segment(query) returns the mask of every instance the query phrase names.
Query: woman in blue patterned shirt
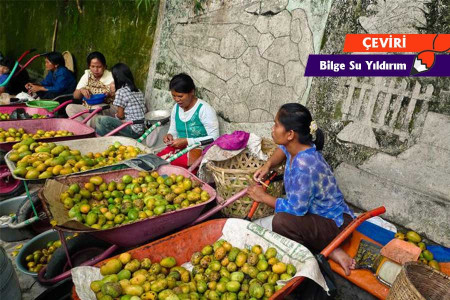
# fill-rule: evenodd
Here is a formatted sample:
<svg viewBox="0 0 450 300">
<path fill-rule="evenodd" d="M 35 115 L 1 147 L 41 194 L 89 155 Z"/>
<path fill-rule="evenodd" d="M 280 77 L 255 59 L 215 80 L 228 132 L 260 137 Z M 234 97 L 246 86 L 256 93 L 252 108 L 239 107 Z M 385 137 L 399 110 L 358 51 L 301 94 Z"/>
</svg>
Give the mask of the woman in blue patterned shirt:
<svg viewBox="0 0 450 300">
<path fill-rule="evenodd" d="M 279 147 L 265 165 L 255 172 L 254 180 L 260 180 L 274 167 L 286 160 L 284 179 L 286 198 L 276 198 L 264 192 L 263 188 L 257 184 L 249 189 L 249 196 L 256 201 L 261 202 L 275 208 L 275 214 L 272 225 L 274 231 L 304 245 L 313 252 L 318 253 L 330 243 L 352 220 L 354 215 L 345 202 L 331 169 L 319 151 L 323 149 L 324 139 L 323 132 L 318 128 L 307 108 L 297 103 L 290 103 L 282 106 L 276 116 L 272 132 L 273 140 Z M 331 253 L 330 258 L 340 264 L 348 276 L 356 263 L 339 247 Z"/>
</svg>

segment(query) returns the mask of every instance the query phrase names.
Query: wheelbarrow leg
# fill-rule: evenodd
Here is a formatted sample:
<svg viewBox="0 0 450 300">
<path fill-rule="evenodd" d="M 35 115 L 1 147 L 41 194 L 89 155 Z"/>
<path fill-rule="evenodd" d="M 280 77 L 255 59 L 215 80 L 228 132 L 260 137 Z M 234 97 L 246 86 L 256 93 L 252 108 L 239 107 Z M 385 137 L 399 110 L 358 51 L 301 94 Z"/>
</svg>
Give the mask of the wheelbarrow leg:
<svg viewBox="0 0 450 300">
<path fill-rule="evenodd" d="M 70 257 L 70 254 L 69 254 L 66 242 L 63 232 L 61 230 L 57 229 L 58 234 L 62 245 L 64 248 L 66 254 L 68 265 L 69 263 L 70 268 L 74 268 L 73 267 Z"/>
</svg>

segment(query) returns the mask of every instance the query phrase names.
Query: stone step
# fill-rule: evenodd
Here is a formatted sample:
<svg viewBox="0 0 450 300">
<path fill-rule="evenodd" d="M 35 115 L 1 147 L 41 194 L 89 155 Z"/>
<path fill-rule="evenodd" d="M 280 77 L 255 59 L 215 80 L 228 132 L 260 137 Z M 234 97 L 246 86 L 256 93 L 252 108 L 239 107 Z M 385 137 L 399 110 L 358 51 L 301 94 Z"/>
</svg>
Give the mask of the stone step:
<svg viewBox="0 0 450 300">
<path fill-rule="evenodd" d="M 397 158 L 403 160 L 407 160 L 411 164 L 418 164 L 425 165 L 432 168 L 443 169 L 441 170 L 450 174 L 450 150 L 443 148 L 428 145 L 421 143 L 415 145 L 398 155 Z"/>
<path fill-rule="evenodd" d="M 386 206 L 386 212 L 383 217 L 393 222 L 414 230 L 439 244 L 450 247 L 450 202 L 444 200 L 428 193 L 421 192 L 372 173 L 366 170 L 362 170 L 348 164 L 342 163 L 336 168 L 335 173 L 339 186 L 345 197 L 346 201 L 362 209 L 369 210 L 381 206 Z"/>
<path fill-rule="evenodd" d="M 399 184 L 419 192 L 434 196 L 442 199 L 450 203 L 450 164 L 448 163 L 450 155 L 450 151 L 445 150 L 441 148 L 434 148 L 435 154 L 439 153 L 438 157 L 426 156 L 424 155 L 432 155 L 432 147 L 429 146 L 417 155 L 406 155 L 407 159 L 402 159 L 398 157 L 394 157 L 383 153 L 379 153 L 373 156 L 358 168 L 373 174 L 392 182 Z M 438 158 L 442 155 L 442 159 Z"/>
<path fill-rule="evenodd" d="M 450 116 L 445 115 L 431 112 L 428 112 L 424 125 L 420 139 L 420 142 L 440 148 L 443 148 L 450 151 Z"/>
</svg>

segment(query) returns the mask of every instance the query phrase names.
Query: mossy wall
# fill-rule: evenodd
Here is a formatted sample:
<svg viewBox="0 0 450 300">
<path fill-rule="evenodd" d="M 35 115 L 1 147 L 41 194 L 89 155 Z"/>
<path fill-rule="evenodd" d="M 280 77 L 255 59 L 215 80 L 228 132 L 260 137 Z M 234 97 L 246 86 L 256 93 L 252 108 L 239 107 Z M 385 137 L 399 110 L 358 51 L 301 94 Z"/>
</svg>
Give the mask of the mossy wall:
<svg viewBox="0 0 450 300">
<path fill-rule="evenodd" d="M 157 19 L 158 15 L 159 1 L 155 0 L 147 9 L 143 5 L 138 9 L 135 0 L 79 0 L 83 13 L 79 12 L 75 0 L 29 0 L 25 1 L 17 0 L 0 0 L 0 52 L 15 59 L 19 57 L 26 49 L 37 48 L 39 53 L 51 51 L 55 21 L 58 20 L 58 27 L 55 50 L 61 52 L 69 50 L 75 58 L 77 79 L 81 77 L 86 67 L 86 55 L 93 51 L 100 51 L 105 55 L 109 68 L 119 61 L 128 64 L 132 70 L 139 88 L 144 89 L 147 76 Z M 44 65 L 42 57 L 33 62 L 27 69 L 35 76 L 44 76 Z M 26 62 L 30 55 L 21 62 Z"/>
</svg>

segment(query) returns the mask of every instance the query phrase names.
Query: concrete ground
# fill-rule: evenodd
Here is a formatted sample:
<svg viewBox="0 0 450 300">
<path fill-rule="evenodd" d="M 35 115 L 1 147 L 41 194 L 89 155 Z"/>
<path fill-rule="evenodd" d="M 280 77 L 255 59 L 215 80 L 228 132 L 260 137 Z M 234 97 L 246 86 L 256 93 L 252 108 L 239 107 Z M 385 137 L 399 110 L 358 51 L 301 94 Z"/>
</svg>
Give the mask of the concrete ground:
<svg viewBox="0 0 450 300">
<path fill-rule="evenodd" d="M 4 248 L 8 255 L 8 257 L 12 262 L 15 269 L 16 274 L 17 274 L 22 293 L 22 300 L 32 300 L 37 298 L 42 292 L 46 290 L 45 286 L 40 285 L 36 278 L 30 276 L 23 273 L 18 269 L 16 264 L 15 257 L 13 257 L 11 253 L 16 250 L 16 246 L 23 245 L 29 240 L 25 240 L 17 242 L 4 242 L 0 240 L 0 245 Z"/>
</svg>

